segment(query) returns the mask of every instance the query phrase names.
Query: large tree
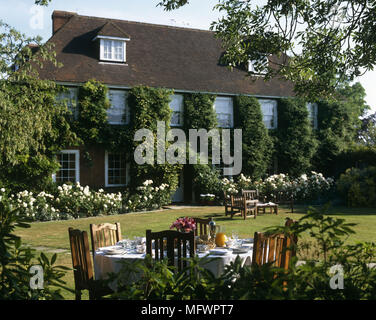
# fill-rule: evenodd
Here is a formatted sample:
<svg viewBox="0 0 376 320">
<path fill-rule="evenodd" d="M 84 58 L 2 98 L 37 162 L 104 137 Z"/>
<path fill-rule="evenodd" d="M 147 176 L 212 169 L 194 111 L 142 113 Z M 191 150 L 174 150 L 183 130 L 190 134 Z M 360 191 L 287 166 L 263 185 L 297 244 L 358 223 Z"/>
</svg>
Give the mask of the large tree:
<svg viewBox="0 0 376 320">
<path fill-rule="evenodd" d="M 257 60 L 266 55 L 280 56 L 280 59 L 271 59 L 267 70 L 266 79 L 277 76 L 293 81 L 298 94 L 314 97 L 327 97 L 335 94 L 338 83 L 347 80 L 352 80 L 368 70 L 372 70 L 376 62 L 375 32 L 376 10 L 376 0 L 264 0 L 262 5 L 257 5 L 261 1 L 241 0 L 220 0 L 214 8 L 224 13 L 222 18 L 212 23 L 211 27 L 222 41 L 225 51 L 223 58 L 229 66 L 237 66 L 246 64 L 250 60 Z M 166 10 L 173 10 L 187 4 L 189 0 L 163 0 L 158 4 Z M 255 72 L 259 72 L 263 66 L 260 65 Z"/>
<path fill-rule="evenodd" d="M 67 119 L 67 106 L 55 100 L 61 89 L 54 82 L 39 79 L 38 70 L 46 61 L 56 63 L 51 45 L 42 45 L 40 37 L 30 38 L 18 32 L 7 24 L 0 22 L 0 180 L 3 184 L 11 186 L 17 185 L 21 188 L 31 185 L 35 186 L 41 179 L 45 181 L 51 177 L 50 173 L 56 170 L 56 164 L 53 159 L 53 154 L 65 144 L 73 143 L 76 137 L 71 133 Z"/>
</svg>

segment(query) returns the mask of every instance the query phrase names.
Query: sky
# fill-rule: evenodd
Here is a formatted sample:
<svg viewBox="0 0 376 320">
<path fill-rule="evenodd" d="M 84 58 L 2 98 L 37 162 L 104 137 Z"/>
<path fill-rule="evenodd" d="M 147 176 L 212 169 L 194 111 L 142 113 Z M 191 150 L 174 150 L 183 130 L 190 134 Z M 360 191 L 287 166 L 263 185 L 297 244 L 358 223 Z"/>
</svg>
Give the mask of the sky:
<svg viewBox="0 0 376 320">
<path fill-rule="evenodd" d="M 218 0 L 191 0 L 187 6 L 171 12 L 166 12 L 160 7 L 156 6 L 160 0 L 53 0 L 48 7 L 40 7 L 34 5 L 34 0 L 0 0 L 0 20 L 10 25 L 28 36 L 41 36 L 45 42 L 51 37 L 52 31 L 52 24 L 51 15 L 54 10 L 58 10 L 75 12 L 81 15 L 86 15 L 152 23 L 202 29 L 209 29 L 211 22 L 216 20 L 220 17 L 220 13 L 213 9 Z M 376 71 L 371 71 L 357 79 L 365 89 L 367 94 L 366 99 L 367 103 L 371 108 L 371 112 L 376 112 L 376 91 L 374 87 L 376 83 Z"/>
</svg>

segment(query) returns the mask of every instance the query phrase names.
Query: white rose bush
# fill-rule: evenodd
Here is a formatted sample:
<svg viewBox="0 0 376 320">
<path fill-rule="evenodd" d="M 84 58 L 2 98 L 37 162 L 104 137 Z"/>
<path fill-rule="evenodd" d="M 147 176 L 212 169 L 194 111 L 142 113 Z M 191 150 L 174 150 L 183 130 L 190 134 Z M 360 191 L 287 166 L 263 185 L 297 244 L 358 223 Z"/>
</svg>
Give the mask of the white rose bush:
<svg viewBox="0 0 376 320">
<path fill-rule="evenodd" d="M 168 184 L 154 185 L 154 182 L 151 180 L 146 180 L 142 185 L 136 188 L 137 193 L 133 194 L 129 194 L 125 195 L 126 200 L 124 210 L 127 212 L 131 212 L 148 210 L 152 210 L 160 208 L 164 205 L 170 204 L 171 200 L 171 196 L 172 192 Z"/>
<path fill-rule="evenodd" d="M 309 174 L 304 174 L 299 177 L 294 179 L 283 173 L 272 175 L 264 179 L 254 180 L 242 174 L 240 174 L 236 182 L 232 179 L 224 178 L 222 181 L 223 190 L 228 194 L 236 194 L 244 190 L 257 189 L 262 197 L 270 201 L 281 196 L 288 198 L 292 197 L 294 201 L 307 203 L 318 202 L 332 193 L 335 188 L 335 182 L 333 178 L 326 178 L 320 173 L 312 172 Z"/>
<path fill-rule="evenodd" d="M 75 184 L 65 184 L 58 186 L 55 194 L 47 193 L 43 191 L 37 194 L 26 190 L 13 194 L 4 188 L 0 188 L 0 202 L 7 202 L 14 208 L 19 209 L 19 214 L 24 215 L 34 221 L 46 221 L 74 219 L 102 215 L 110 215 L 138 211 L 152 210 L 157 209 L 171 202 L 171 190 L 169 184 L 162 184 L 155 187 L 152 180 L 146 180 L 142 185 L 136 188 L 136 193 L 131 194 L 128 192 L 109 193 L 100 188 L 98 191 L 91 190 L 88 186 L 83 187 L 78 182 Z"/>
</svg>

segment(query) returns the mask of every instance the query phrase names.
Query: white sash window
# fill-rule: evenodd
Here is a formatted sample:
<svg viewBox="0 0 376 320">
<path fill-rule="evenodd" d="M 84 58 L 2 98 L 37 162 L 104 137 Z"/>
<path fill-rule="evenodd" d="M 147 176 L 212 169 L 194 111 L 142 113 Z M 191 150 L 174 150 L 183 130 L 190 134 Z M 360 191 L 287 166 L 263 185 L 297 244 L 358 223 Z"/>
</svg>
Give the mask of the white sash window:
<svg viewBox="0 0 376 320">
<path fill-rule="evenodd" d="M 74 183 L 79 182 L 80 178 L 79 169 L 79 150 L 63 150 L 56 156 L 57 160 L 60 165 L 59 169 L 52 177 L 54 182 L 61 183 L 71 182 Z"/>
<path fill-rule="evenodd" d="M 307 108 L 309 116 L 309 120 L 311 124 L 312 128 L 317 129 L 317 121 L 318 107 L 316 103 L 307 103 Z"/>
<path fill-rule="evenodd" d="M 120 153 L 116 153 L 106 152 L 105 155 L 105 184 L 107 187 L 116 186 L 123 186 L 127 184 L 128 180 L 129 171 L 129 167 L 126 162 L 126 158 L 125 154 Z"/>
<path fill-rule="evenodd" d="M 125 41 L 118 40 L 102 39 L 100 41 L 100 56 L 101 60 L 120 62 L 125 62 L 126 60 L 126 45 Z"/>
<path fill-rule="evenodd" d="M 259 102 L 260 103 L 263 116 L 263 120 L 264 124 L 267 129 L 276 129 L 277 127 L 277 101 L 275 100 L 268 100 L 260 99 Z"/>
<path fill-rule="evenodd" d="M 122 90 L 109 90 L 109 98 L 111 105 L 111 107 L 107 110 L 108 120 L 109 124 L 115 124 L 113 125 L 124 124 L 128 124 L 130 115 L 129 114 L 129 110 L 127 104 L 127 92 Z"/>
<path fill-rule="evenodd" d="M 68 109 L 72 114 L 74 119 L 77 120 L 78 118 L 78 88 L 72 87 L 66 88 L 68 91 L 60 93 L 57 99 L 58 101 L 62 101 L 66 102 Z"/>
<path fill-rule="evenodd" d="M 171 121 L 170 125 L 173 126 L 182 126 L 183 124 L 183 113 L 184 109 L 183 102 L 183 95 L 180 95 L 176 94 L 171 97 L 172 99 L 170 103 L 170 109 L 172 110 Z"/>
<path fill-rule="evenodd" d="M 225 128 L 232 128 L 234 124 L 232 123 L 234 122 L 233 115 L 233 102 L 231 97 L 217 97 L 214 103 L 214 107 L 217 115 L 218 127 Z"/>
</svg>

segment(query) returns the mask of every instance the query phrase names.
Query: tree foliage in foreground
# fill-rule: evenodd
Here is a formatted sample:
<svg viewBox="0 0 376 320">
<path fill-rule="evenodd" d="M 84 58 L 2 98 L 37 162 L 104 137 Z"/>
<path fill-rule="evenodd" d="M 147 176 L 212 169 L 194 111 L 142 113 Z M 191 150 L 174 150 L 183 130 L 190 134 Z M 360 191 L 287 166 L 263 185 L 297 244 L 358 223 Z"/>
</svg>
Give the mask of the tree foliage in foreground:
<svg viewBox="0 0 376 320">
<path fill-rule="evenodd" d="M 263 1 L 261 5 L 255 1 L 231 0 L 221 0 L 214 8 L 224 15 L 218 20 L 212 23 L 211 28 L 222 41 L 225 50 L 224 59 L 227 64 L 233 67 L 244 65 L 250 60 L 256 60 L 266 55 L 276 55 L 279 59 L 271 59 L 267 71 L 266 79 L 279 76 L 294 82 L 296 92 L 302 95 L 313 97 L 323 97 L 334 95 L 337 84 L 346 80 L 353 80 L 368 70 L 372 70 L 376 62 L 375 34 L 376 8 L 376 0 L 359 1 L 341 0 L 311 0 L 307 1 L 293 0 Z M 181 0 L 163 0 L 158 4 L 166 10 L 173 10 L 186 5 L 189 1 Z M 260 65 L 256 73 L 263 69 Z"/>
<path fill-rule="evenodd" d="M 65 104 L 56 101 L 56 97 L 62 89 L 52 81 L 39 79 L 37 70 L 43 67 L 44 63 L 49 62 L 59 65 L 56 61 L 52 45 L 42 45 L 40 37 L 32 38 L 27 37 L 8 25 L 0 21 L 0 151 L 0 181 L 11 187 L 15 184 L 22 188 L 28 184 L 27 179 L 34 180 L 44 177 L 43 181 L 46 183 L 51 174 L 56 168 L 56 164 L 53 159 L 53 154 L 64 145 L 72 145 L 75 141 L 75 136 L 71 131 L 67 120 L 68 112 Z"/>
</svg>

